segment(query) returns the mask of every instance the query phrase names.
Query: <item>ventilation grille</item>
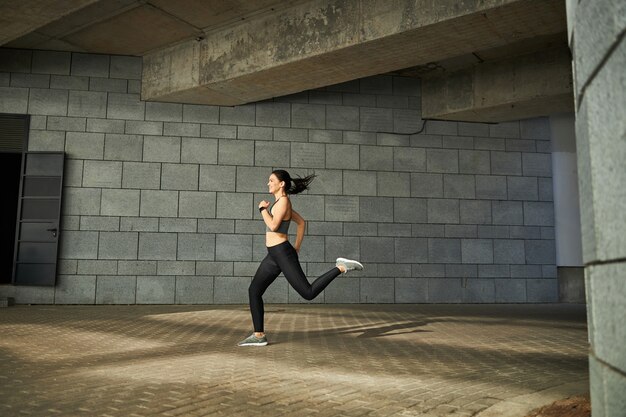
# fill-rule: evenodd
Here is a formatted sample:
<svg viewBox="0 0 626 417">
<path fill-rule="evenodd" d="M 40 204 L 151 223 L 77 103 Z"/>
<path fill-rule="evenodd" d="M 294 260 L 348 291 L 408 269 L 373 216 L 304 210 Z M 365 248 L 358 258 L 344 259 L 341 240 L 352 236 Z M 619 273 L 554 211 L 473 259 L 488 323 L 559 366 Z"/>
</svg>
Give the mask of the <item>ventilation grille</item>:
<svg viewBox="0 0 626 417">
<path fill-rule="evenodd" d="M 28 116 L 22 115 L 6 115 L 0 114 L 0 152 L 11 152 L 20 153 L 24 151 L 25 139 L 28 132 Z"/>
</svg>

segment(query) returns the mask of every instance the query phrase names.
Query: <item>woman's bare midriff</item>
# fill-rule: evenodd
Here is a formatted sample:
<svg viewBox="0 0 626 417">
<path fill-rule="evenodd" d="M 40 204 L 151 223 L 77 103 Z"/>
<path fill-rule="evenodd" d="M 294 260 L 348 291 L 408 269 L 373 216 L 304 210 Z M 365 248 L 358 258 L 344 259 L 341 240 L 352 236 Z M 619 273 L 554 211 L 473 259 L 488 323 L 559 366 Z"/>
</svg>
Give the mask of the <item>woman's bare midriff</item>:
<svg viewBox="0 0 626 417">
<path fill-rule="evenodd" d="M 266 246 L 269 247 L 275 246 L 284 242 L 288 240 L 288 235 L 286 234 L 274 232 L 266 232 Z"/>
</svg>

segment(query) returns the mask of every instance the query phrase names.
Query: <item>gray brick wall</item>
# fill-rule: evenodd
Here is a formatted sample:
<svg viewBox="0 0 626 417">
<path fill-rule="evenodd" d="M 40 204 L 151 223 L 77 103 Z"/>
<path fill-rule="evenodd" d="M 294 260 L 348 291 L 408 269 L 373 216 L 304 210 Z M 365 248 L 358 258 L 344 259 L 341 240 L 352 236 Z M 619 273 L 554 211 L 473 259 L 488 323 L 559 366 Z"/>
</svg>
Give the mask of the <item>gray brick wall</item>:
<svg viewBox="0 0 626 417">
<path fill-rule="evenodd" d="M 312 278 L 331 267 L 336 256 L 359 257 L 367 269 L 336 280 L 315 302 L 337 303 L 512 302 L 548 302 L 557 300 L 554 245 L 549 123 L 513 122 L 497 125 L 432 121 L 420 135 L 405 135 L 421 128 L 420 83 L 414 79 L 378 76 L 268 101 L 233 107 L 143 102 L 138 93 L 142 59 L 131 57 L 7 50 L 3 57 L 18 52 L 27 58 L 29 68 L 15 73 L 7 61 L 0 62 L 0 112 L 31 113 L 30 150 L 65 150 L 66 167 L 58 285 L 54 290 L 38 288 L 18 292 L 18 302 L 95 303 L 247 303 L 247 284 L 265 253 L 262 221 L 255 208 L 259 200 L 267 197 L 265 185 L 272 168 L 283 168 L 298 176 L 315 172 L 319 177 L 308 192 L 293 197 L 294 206 L 309 222 L 301 256 L 303 268 Z M 305 302 L 279 278 L 265 296 L 270 303 Z"/>
</svg>

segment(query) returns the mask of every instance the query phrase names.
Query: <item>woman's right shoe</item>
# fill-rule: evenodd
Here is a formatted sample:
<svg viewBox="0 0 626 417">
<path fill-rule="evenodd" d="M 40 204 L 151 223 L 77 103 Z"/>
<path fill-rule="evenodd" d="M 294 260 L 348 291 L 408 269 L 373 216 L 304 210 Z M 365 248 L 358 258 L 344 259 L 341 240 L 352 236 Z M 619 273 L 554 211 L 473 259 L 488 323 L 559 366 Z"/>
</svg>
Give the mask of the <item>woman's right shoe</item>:
<svg viewBox="0 0 626 417">
<path fill-rule="evenodd" d="M 336 265 L 337 267 L 342 266 L 345 268 L 346 272 L 353 270 L 357 270 L 358 271 L 363 270 L 363 265 L 357 261 L 344 258 L 337 258 L 336 261 Z"/>
<path fill-rule="evenodd" d="M 253 332 L 250 336 L 238 343 L 238 346 L 264 346 L 268 344 L 267 338 L 265 335 L 261 337 L 256 337 Z"/>
</svg>

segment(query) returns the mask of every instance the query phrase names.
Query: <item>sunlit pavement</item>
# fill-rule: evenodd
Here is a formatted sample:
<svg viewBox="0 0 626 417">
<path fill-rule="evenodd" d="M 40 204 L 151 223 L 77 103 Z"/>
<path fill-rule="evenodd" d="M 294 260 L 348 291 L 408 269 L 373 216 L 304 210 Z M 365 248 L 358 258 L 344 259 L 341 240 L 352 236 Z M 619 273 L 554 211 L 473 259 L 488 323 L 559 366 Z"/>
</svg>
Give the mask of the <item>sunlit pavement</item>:
<svg viewBox="0 0 626 417">
<path fill-rule="evenodd" d="M 19 306 L 0 309 L 0 416 L 76 416 L 196 416 L 213 415 L 236 416 L 407 416 L 474 415 L 498 403 L 563 384 L 588 379 L 586 309 L 580 305 L 266 305 L 266 325 L 270 346 L 237 348 L 236 343 L 250 333 L 250 317 L 246 306 Z"/>
</svg>

